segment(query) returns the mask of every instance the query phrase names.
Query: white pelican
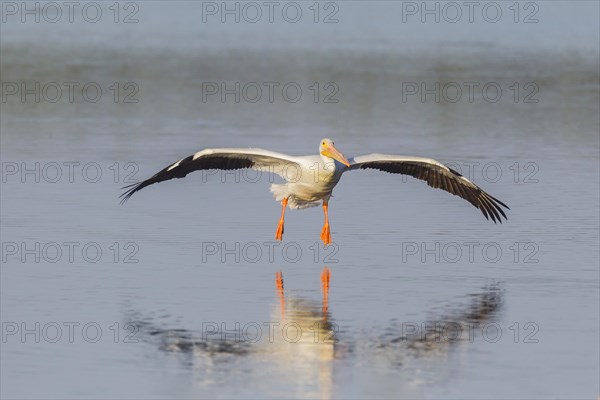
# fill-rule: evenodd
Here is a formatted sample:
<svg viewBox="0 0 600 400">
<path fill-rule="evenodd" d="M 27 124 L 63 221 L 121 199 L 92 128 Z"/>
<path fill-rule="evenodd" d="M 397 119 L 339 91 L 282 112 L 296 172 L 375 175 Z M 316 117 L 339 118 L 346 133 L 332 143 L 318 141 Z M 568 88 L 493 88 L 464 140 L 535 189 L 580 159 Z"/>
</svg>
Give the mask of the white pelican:
<svg viewBox="0 0 600 400">
<path fill-rule="evenodd" d="M 121 195 L 123 203 L 136 192 L 152 184 L 175 178 L 182 178 L 193 171 L 214 169 L 229 170 L 248 168 L 276 173 L 286 180 L 287 184 L 271 184 L 271 190 L 276 200 L 281 202 L 282 208 L 281 215 L 275 236 L 275 240 L 282 240 L 284 229 L 284 216 L 286 207 L 293 209 L 300 209 L 319 205 L 321 200 L 325 219 L 321 234 L 321 238 L 325 245 L 331 243 L 331 238 L 328 214 L 328 203 L 334 188 L 344 172 L 359 169 L 376 169 L 390 173 L 409 175 L 426 182 L 431 187 L 441 189 L 467 200 L 481 211 L 486 218 L 501 223 L 506 216 L 501 206 L 510 209 L 504 203 L 488 194 L 457 172 L 432 159 L 410 156 L 375 154 L 354 157 L 349 160 L 335 147 L 333 141 L 326 138 L 321 141 L 319 147 L 319 155 L 293 156 L 261 149 L 220 148 L 203 150 L 170 165 L 146 180 L 123 188 L 128 190 Z"/>
</svg>

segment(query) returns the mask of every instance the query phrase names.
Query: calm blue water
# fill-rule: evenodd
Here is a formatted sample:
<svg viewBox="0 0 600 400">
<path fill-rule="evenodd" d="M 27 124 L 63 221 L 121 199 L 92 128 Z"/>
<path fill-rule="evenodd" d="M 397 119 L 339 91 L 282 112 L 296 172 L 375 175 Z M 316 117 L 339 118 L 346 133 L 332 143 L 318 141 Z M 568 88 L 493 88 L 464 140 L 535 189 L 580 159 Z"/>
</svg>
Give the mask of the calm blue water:
<svg viewBox="0 0 600 400">
<path fill-rule="evenodd" d="M 306 398 L 597 398 L 599 391 L 599 147 L 598 4 L 591 2 L 535 2 L 537 9 L 520 3 L 518 24 L 509 3 L 502 3 L 502 19 L 493 24 L 475 12 L 473 22 L 425 21 L 398 2 L 320 3 L 318 24 L 311 3 L 300 3 L 303 17 L 296 25 L 276 17 L 273 23 L 221 20 L 218 13 L 203 16 L 202 3 L 137 2 L 120 8 L 119 21 L 131 15 L 138 23 L 114 23 L 114 9 L 101 2 L 102 19 L 94 25 L 75 12 L 73 21 L 44 22 L 50 11 L 22 24 L 19 11 L 4 8 L 0 32 L 3 99 L 0 118 L 2 167 L 1 394 L 3 398 Z M 251 173 L 201 173 L 146 188 L 121 207 L 117 198 L 123 185 L 146 178 L 176 160 L 207 147 L 260 147 L 292 154 L 315 154 L 321 137 L 331 137 L 347 157 L 374 152 L 428 156 L 448 164 L 511 207 L 506 223 L 494 226 L 466 202 L 413 180 L 369 170 L 345 174 L 329 204 L 334 245 L 324 249 L 319 241 L 322 210 L 288 211 L 283 243 L 272 242 L 280 210 L 268 190 L 272 177 Z M 330 292 L 325 300 L 320 277 L 325 267 L 331 270 Z M 275 285 L 278 271 L 283 275 L 283 293 Z M 221 83 L 234 92 L 221 98 Z M 333 11 L 338 23 L 322 23 Z M 263 96 L 253 103 L 258 86 Z M 538 23 L 521 22 L 527 15 Z"/>
</svg>

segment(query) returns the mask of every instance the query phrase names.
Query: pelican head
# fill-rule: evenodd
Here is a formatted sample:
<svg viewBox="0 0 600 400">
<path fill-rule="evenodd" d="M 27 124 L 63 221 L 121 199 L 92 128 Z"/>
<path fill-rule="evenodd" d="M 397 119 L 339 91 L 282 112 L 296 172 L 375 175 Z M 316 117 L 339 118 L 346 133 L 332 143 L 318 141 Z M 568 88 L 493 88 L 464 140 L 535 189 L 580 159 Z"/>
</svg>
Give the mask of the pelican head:
<svg viewBox="0 0 600 400">
<path fill-rule="evenodd" d="M 350 165 L 349 161 L 345 157 L 340 151 L 335 148 L 334 143 L 331 139 L 325 138 L 320 141 L 319 151 L 320 155 L 326 159 L 327 161 L 331 160 L 335 160 L 349 167 Z"/>
</svg>

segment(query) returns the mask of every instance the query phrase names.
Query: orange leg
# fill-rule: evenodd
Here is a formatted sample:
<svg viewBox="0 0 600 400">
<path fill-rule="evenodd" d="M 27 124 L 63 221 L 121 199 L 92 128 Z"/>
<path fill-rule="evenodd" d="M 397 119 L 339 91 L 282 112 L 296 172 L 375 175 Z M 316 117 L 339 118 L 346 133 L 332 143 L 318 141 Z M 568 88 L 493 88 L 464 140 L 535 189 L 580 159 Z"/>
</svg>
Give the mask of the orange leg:
<svg viewBox="0 0 600 400">
<path fill-rule="evenodd" d="M 275 240 L 281 241 L 282 240 L 282 236 L 284 232 L 284 216 L 286 207 L 288 203 L 288 201 L 287 197 L 282 200 L 281 205 L 282 203 L 282 210 L 281 215 L 276 232 L 275 236 Z"/>
<path fill-rule="evenodd" d="M 329 222 L 328 213 L 328 203 L 324 201 L 322 206 L 324 212 L 325 220 L 320 237 L 323 241 L 325 246 L 331 243 L 331 238 Z"/>
<path fill-rule="evenodd" d="M 284 284 L 283 279 L 282 272 L 276 272 L 276 286 L 278 295 L 280 302 L 280 309 L 282 318 L 284 317 L 285 313 L 285 307 L 284 288 Z"/>
<path fill-rule="evenodd" d="M 329 291 L 331 272 L 329 268 L 325 267 L 322 272 L 321 277 L 322 288 L 323 294 L 323 313 L 326 314 L 328 310 L 328 301 Z"/>
</svg>

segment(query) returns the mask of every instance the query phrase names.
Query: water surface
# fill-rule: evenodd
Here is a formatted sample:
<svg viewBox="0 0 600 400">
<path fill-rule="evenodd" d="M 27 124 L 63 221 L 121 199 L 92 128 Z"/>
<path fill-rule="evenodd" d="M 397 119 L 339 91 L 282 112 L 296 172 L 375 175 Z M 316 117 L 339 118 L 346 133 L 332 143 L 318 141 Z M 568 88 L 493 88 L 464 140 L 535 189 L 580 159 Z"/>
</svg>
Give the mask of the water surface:
<svg viewBox="0 0 600 400">
<path fill-rule="evenodd" d="M 96 82 L 104 89 L 101 101 L 35 101 L 12 96 L 1 104 L 2 215 L 2 396 L 9 398 L 234 398 L 238 397 L 443 398 L 503 398 L 594 397 L 598 396 L 599 235 L 599 116 L 598 37 L 597 6 L 591 3 L 541 2 L 538 25 L 395 24 L 387 3 L 341 3 L 339 23 L 307 30 L 288 24 L 201 24 L 187 6 L 141 2 L 139 24 L 2 24 L 2 82 Z M 146 178 L 172 162 L 206 147 L 260 147 L 295 154 L 315 154 L 321 137 L 331 137 L 347 156 L 376 152 L 420 155 L 446 162 L 511 207 L 507 223 L 493 225 L 468 203 L 416 181 L 373 171 L 356 171 L 343 177 L 330 204 L 333 246 L 323 250 L 318 240 L 322 222 L 321 209 L 287 212 L 284 242 L 276 246 L 273 237 L 280 210 L 268 190 L 272 177 L 249 174 L 197 174 L 144 189 L 121 207 L 117 198 L 126 183 Z M 298 83 L 304 94 L 295 104 L 278 95 L 273 102 L 203 98 L 204 83 Z M 407 83 L 435 85 L 494 82 L 504 90 L 497 103 L 478 92 L 457 102 L 402 95 Z M 114 102 L 112 84 L 137 84 L 136 102 L 125 103 L 126 90 Z M 331 270 L 330 292 L 325 300 L 320 277 L 325 266 Z M 327 83 L 336 84 L 335 102 L 324 103 Z M 529 83 L 540 89 L 525 103 Z M 283 273 L 284 290 L 276 286 L 276 273 Z M 316 102 L 310 87 L 316 82 L 321 91 Z M 515 102 L 514 83 L 521 89 Z"/>
</svg>

